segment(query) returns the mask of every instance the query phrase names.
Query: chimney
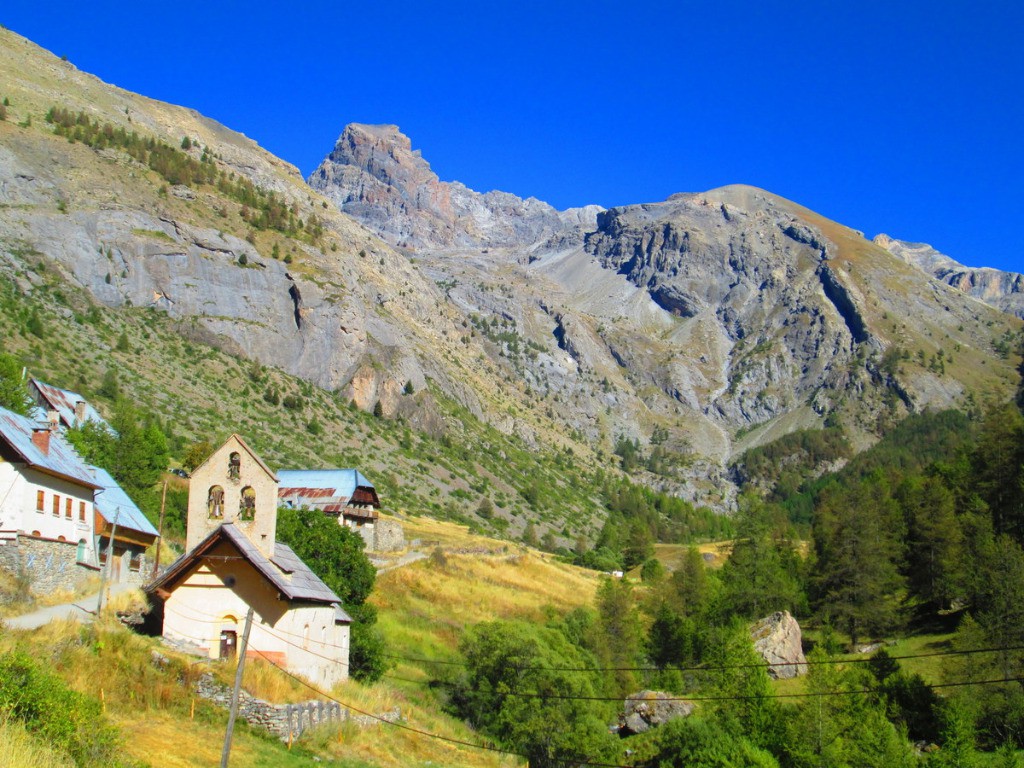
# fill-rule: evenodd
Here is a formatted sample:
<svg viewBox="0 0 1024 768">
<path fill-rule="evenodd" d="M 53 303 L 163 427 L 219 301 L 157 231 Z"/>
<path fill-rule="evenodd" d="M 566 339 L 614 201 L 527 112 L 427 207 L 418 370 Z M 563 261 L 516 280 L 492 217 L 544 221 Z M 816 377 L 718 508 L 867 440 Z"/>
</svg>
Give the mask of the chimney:
<svg viewBox="0 0 1024 768">
<path fill-rule="evenodd" d="M 47 413 L 48 427 L 50 431 L 57 431 L 60 419 L 59 412 L 55 409 L 50 409 Z"/>
<path fill-rule="evenodd" d="M 81 426 L 85 423 L 86 403 L 84 400 L 78 400 L 75 404 L 75 411 L 74 409 L 76 426 Z"/>
<path fill-rule="evenodd" d="M 48 455 L 49 450 L 51 433 L 49 429 L 42 428 L 40 429 L 34 429 L 32 436 L 32 442 L 44 455 Z"/>
</svg>

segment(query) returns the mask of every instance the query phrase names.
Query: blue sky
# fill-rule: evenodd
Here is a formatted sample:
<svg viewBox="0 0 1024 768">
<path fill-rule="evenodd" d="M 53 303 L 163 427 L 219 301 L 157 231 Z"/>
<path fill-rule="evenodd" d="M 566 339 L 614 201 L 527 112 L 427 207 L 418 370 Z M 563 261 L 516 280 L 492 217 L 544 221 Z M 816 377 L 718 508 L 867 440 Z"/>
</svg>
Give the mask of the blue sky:
<svg viewBox="0 0 1024 768">
<path fill-rule="evenodd" d="M 529 2 L 341 3 L 316 0 L 287 3 L 118 3 L 8 0 L 0 10 L 1 23 L 106 81 L 165 101 L 187 105 L 254 139 L 307 174 L 320 162 L 348 122 L 397 123 L 443 180 L 458 180 L 479 191 L 498 189 L 542 199 L 559 208 L 595 203 L 605 206 L 658 201 L 677 191 L 699 191 L 731 183 L 758 185 L 862 231 L 932 244 L 966 264 L 1024 271 L 1024 230 L 1019 186 L 1024 168 L 1024 4 L 1013 2 L 744 2 Z"/>
</svg>

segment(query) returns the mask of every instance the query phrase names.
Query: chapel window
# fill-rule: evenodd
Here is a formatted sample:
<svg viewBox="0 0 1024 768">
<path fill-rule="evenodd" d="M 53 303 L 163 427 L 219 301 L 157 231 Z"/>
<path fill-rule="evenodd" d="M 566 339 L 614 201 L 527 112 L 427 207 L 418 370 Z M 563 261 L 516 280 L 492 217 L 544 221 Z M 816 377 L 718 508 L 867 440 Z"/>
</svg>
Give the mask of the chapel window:
<svg viewBox="0 0 1024 768">
<path fill-rule="evenodd" d="M 236 481 L 240 479 L 240 469 L 241 461 L 239 452 L 232 452 L 229 457 L 228 474 L 229 478 Z"/>
<path fill-rule="evenodd" d="M 240 520 L 250 520 L 254 519 L 256 506 L 256 497 L 255 490 L 249 485 L 242 489 L 240 500 L 239 515 Z"/>
<path fill-rule="evenodd" d="M 213 486 L 209 489 L 208 498 L 208 516 L 211 518 L 222 518 L 224 514 L 224 489 L 220 486 Z"/>
</svg>

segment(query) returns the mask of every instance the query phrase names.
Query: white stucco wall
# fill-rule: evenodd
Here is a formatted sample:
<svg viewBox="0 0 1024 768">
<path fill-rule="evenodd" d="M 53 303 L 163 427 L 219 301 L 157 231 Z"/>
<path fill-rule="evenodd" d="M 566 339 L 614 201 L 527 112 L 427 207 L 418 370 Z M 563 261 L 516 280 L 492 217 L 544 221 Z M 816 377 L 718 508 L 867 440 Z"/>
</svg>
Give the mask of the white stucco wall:
<svg viewBox="0 0 1024 768">
<path fill-rule="evenodd" d="M 249 604 L 256 610 L 249 641 L 250 658 L 259 658 L 257 651 L 267 654 L 270 660 L 324 688 L 329 688 L 348 677 L 349 626 L 335 624 L 333 607 L 326 604 L 291 604 L 278 598 L 278 592 L 245 561 L 225 559 L 226 548 L 221 548 L 174 589 L 164 605 L 164 636 L 197 644 L 213 658 L 219 658 L 221 631 L 235 631 L 240 645 Z"/>
<path fill-rule="evenodd" d="M 93 558 L 93 536 L 95 517 L 93 503 L 93 490 L 15 463 L 0 461 L 0 532 L 10 534 L 21 533 L 59 541 L 77 542 L 85 539 L 88 558 Z M 37 493 L 43 490 L 43 510 L 37 511 Z M 58 515 L 53 513 L 55 496 L 59 499 Z M 67 516 L 67 499 L 71 499 L 71 517 Z M 85 509 L 85 521 L 81 520 L 81 504 Z"/>
</svg>

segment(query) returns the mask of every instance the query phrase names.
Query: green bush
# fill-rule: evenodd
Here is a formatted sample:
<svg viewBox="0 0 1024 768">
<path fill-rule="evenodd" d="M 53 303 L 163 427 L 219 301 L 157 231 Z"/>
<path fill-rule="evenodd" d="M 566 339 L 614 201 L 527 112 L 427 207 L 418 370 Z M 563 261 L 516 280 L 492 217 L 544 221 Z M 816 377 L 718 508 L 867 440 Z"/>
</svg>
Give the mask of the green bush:
<svg viewBox="0 0 1024 768">
<path fill-rule="evenodd" d="M 55 747 L 67 753 L 79 767 L 121 764 L 113 758 L 118 746 L 116 731 L 103 721 L 100 705 L 96 700 L 72 690 L 56 676 L 40 668 L 34 660 L 19 651 L 0 657 L 0 714 L 23 723 L 24 727 Z"/>
</svg>

